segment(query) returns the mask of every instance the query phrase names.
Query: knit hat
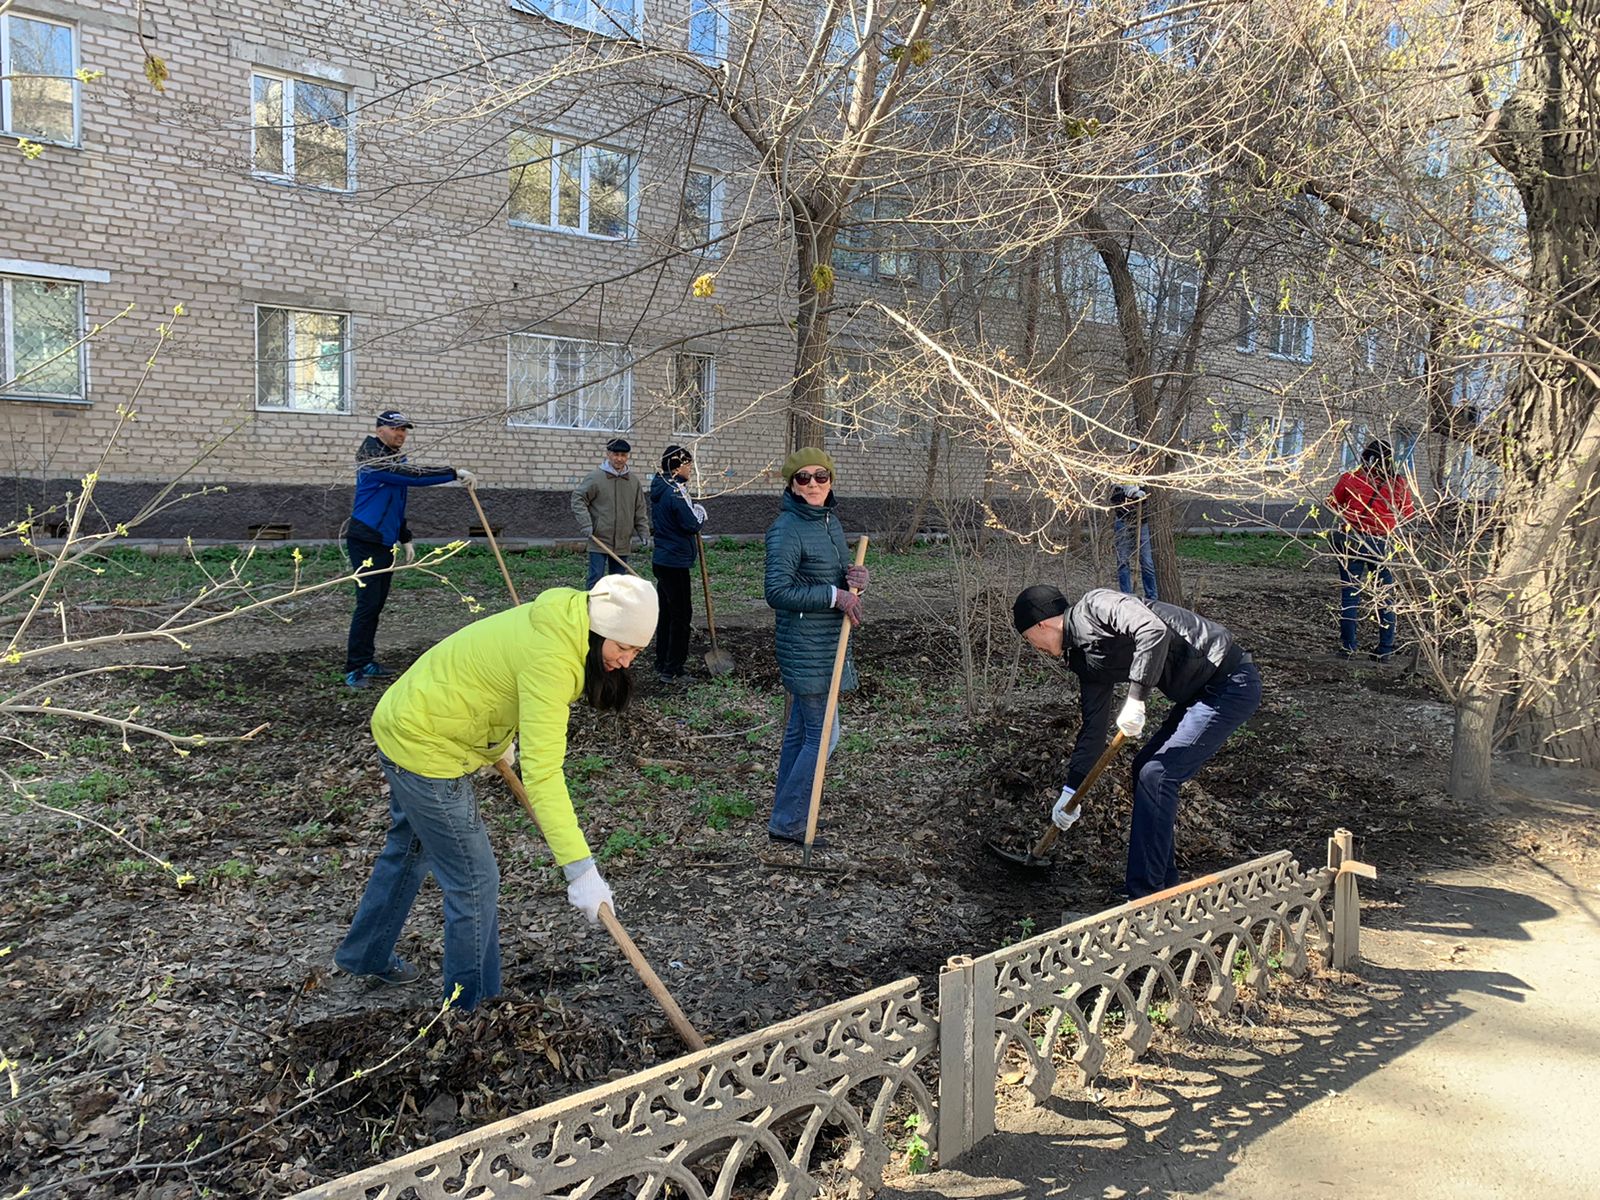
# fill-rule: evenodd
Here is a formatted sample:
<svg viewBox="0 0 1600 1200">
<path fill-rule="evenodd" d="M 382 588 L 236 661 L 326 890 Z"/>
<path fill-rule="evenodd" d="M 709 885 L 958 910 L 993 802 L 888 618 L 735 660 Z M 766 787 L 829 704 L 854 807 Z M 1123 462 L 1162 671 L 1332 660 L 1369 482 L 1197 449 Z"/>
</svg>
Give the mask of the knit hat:
<svg viewBox="0 0 1600 1200">
<path fill-rule="evenodd" d="M 658 596 L 652 583 L 630 575 L 610 575 L 602 578 L 589 592 L 589 625 L 592 632 L 629 646 L 642 648 L 650 642 L 656 630 L 659 610 Z"/>
<path fill-rule="evenodd" d="M 833 459 L 822 449 L 814 447 L 802 447 L 795 450 L 785 459 L 782 470 L 783 479 L 787 485 L 796 472 L 806 467 L 822 467 L 830 471 L 837 483 L 837 471 Z"/>
<path fill-rule="evenodd" d="M 1013 613 L 1014 626 L 1020 635 L 1046 619 L 1064 614 L 1069 606 L 1066 596 L 1055 586 L 1042 584 L 1028 587 L 1019 594 L 1014 602 Z"/>
<path fill-rule="evenodd" d="M 605 447 L 606 451 L 616 453 L 631 453 L 631 447 L 630 443 L 621 437 L 611 439 L 607 442 Z"/>
<path fill-rule="evenodd" d="M 687 448 L 677 445 L 669 445 L 663 453 L 661 460 L 661 475 L 670 476 L 684 463 L 693 461 L 693 456 Z"/>
</svg>

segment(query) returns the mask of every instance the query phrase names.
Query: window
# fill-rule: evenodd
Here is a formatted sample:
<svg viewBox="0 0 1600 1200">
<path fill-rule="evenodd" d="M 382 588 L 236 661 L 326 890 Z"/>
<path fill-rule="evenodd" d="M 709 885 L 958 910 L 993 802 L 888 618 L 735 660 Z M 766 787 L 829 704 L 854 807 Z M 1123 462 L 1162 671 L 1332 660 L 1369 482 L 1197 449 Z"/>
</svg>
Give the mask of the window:
<svg viewBox="0 0 1600 1200">
<path fill-rule="evenodd" d="M 1379 350 L 1379 338 L 1377 330 L 1369 329 L 1363 331 L 1361 335 L 1362 358 L 1365 368 L 1370 371 L 1376 370 L 1378 364 Z"/>
<path fill-rule="evenodd" d="M 640 4 L 633 0 L 511 0 L 512 7 L 523 11 L 541 14 L 555 21 L 614 37 L 632 37 L 638 32 Z"/>
<path fill-rule="evenodd" d="M 0 387 L 0 397 L 60 400 L 87 400 L 86 349 L 84 345 L 83 290 L 82 283 L 44 278 L 0 276 Z"/>
<path fill-rule="evenodd" d="M 1300 418 L 1280 417 L 1276 423 L 1274 457 L 1282 462 L 1295 463 L 1301 458 L 1304 446 L 1304 421 Z"/>
<path fill-rule="evenodd" d="M 704 62 L 715 65 L 725 61 L 727 55 L 728 25 L 726 16 L 720 11 L 716 0 L 690 0 L 688 35 L 688 50 Z"/>
<path fill-rule="evenodd" d="M 510 178 L 510 223 L 549 228 L 598 237 L 621 239 L 628 236 L 633 190 L 632 160 L 625 151 L 594 144 L 584 145 L 548 133 L 512 132 L 509 142 Z"/>
<path fill-rule="evenodd" d="M 1241 458 L 1255 458 L 1282 465 L 1291 465 L 1298 462 L 1304 447 L 1304 421 L 1300 418 L 1287 417 L 1281 414 L 1268 418 L 1261 418 L 1248 409 L 1233 414 L 1228 430 L 1229 438 Z"/>
<path fill-rule="evenodd" d="M 257 306 L 256 315 L 257 409 L 341 414 L 351 413 L 349 315 L 341 313 Z"/>
<path fill-rule="evenodd" d="M 673 357 L 672 399 L 674 418 L 673 429 L 675 433 L 701 434 L 710 433 L 715 382 L 715 361 L 712 355 L 703 353 L 679 352 Z"/>
<path fill-rule="evenodd" d="M 1180 336 L 1188 332 L 1196 316 L 1199 284 L 1198 270 L 1191 265 L 1172 263 L 1169 267 L 1161 294 L 1162 326 L 1167 333 Z"/>
<path fill-rule="evenodd" d="M 722 230 L 723 181 L 717 174 L 691 167 L 686 173 L 680 208 L 678 239 L 680 248 L 710 255 L 720 254 L 718 243 Z"/>
<path fill-rule="evenodd" d="M 1368 426 L 1364 423 L 1351 425 L 1346 428 L 1341 451 L 1341 470 L 1352 470 L 1359 466 L 1362 452 L 1369 441 Z"/>
<path fill-rule="evenodd" d="M 1272 313 L 1267 322 L 1268 353 L 1275 357 L 1308 363 L 1313 355 L 1313 325 L 1310 317 L 1290 310 Z"/>
<path fill-rule="evenodd" d="M 1257 348 L 1256 336 L 1257 324 L 1257 306 L 1254 298 L 1247 293 L 1240 295 L 1238 325 L 1236 335 L 1236 349 L 1241 353 L 1254 353 Z"/>
<path fill-rule="evenodd" d="M 0 12 L 0 134 L 74 146 L 79 141 L 79 92 L 76 29 L 71 25 L 39 17 Z"/>
<path fill-rule="evenodd" d="M 910 212 L 909 202 L 903 198 L 886 196 L 857 201 L 851 205 L 847 222 L 840 230 L 832 260 L 836 271 L 855 276 L 886 281 L 915 282 L 918 275 L 918 255 L 909 246 L 904 223 Z"/>
<path fill-rule="evenodd" d="M 334 190 L 347 190 L 351 187 L 353 144 L 350 134 L 347 93 L 338 87 L 297 78 L 256 72 L 252 76 L 253 121 L 252 144 L 252 170 L 257 176 Z"/>
<path fill-rule="evenodd" d="M 556 426 L 570 428 L 624 430 L 630 425 L 631 367 L 626 347 L 616 344 L 519 333 L 510 335 L 508 370 L 508 425 L 512 427 Z"/>
<path fill-rule="evenodd" d="M 1100 323 L 1114 323 L 1116 319 L 1116 306 L 1110 278 L 1099 254 L 1090 246 L 1080 244 L 1071 246 L 1062 253 L 1061 276 L 1058 286 L 1063 297 L 1087 319 Z"/>
<path fill-rule="evenodd" d="M 829 351 L 825 383 L 829 424 L 834 438 L 863 442 L 884 437 L 907 437 L 924 443 L 931 437 L 931 424 L 922 420 L 899 398 L 887 394 L 890 383 L 882 368 L 887 360 L 876 360 L 872 354 L 861 350 L 848 349 Z"/>
</svg>

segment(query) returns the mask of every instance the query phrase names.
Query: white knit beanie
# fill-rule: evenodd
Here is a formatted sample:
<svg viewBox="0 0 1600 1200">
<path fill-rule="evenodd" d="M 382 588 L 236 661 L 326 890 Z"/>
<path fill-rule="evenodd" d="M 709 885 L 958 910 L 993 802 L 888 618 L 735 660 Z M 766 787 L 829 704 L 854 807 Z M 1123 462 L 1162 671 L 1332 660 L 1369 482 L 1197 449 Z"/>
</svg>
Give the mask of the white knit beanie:
<svg viewBox="0 0 1600 1200">
<path fill-rule="evenodd" d="M 657 625 L 659 606 L 657 593 L 653 585 L 642 579 L 628 575 L 611 575 L 602 578 L 589 592 L 589 621 L 591 632 L 632 647 L 643 648 L 651 641 Z"/>
</svg>

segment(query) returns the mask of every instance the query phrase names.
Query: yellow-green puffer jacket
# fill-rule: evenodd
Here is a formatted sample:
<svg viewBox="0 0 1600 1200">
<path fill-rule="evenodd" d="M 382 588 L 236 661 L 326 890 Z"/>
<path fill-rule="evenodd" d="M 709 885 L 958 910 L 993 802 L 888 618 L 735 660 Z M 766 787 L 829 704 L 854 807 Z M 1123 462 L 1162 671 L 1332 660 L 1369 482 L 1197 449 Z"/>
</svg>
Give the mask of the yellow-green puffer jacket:
<svg viewBox="0 0 1600 1200">
<path fill-rule="evenodd" d="M 521 775 L 541 831 L 558 864 L 563 865 L 591 855 L 571 804 L 563 772 L 570 705 L 581 695 L 589 633 L 587 592 L 569 588 L 550 588 L 529 603 L 469 624 L 429 649 L 384 694 L 373 713 L 371 728 L 379 749 L 395 763 L 416 774 L 435 779 L 455 779 L 493 764 L 504 752 L 513 734 L 518 734 Z"/>
</svg>

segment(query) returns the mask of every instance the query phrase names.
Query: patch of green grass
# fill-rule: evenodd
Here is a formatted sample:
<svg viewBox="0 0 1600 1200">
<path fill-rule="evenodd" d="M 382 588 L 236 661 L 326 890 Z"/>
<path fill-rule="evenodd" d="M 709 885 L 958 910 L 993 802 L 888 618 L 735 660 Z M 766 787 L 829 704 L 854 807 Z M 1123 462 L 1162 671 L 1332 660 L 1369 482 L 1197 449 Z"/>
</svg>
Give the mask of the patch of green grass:
<svg viewBox="0 0 1600 1200">
<path fill-rule="evenodd" d="M 253 868 L 247 863 L 239 859 L 229 859 L 208 869 L 205 874 L 206 879 L 217 879 L 238 880 L 250 877 L 253 873 Z"/>
<path fill-rule="evenodd" d="M 686 789 L 692 786 L 694 780 L 689 775 L 677 772 L 658 764 L 647 764 L 641 768 L 641 774 L 654 785 L 676 790 Z"/>
<path fill-rule="evenodd" d="M 88 806 L 103 805 L 126 794 L 128 790 L 128 783 L 124 777 L 97 769 L 75 780 L 60 780 L 50 783 L 45 789 L 43 798 L 46 803 L 58 808 L 73 810 Z"/>
<path fill-rule="evenodd" d="M 1177 553 L 1183 559 L 1229 565 L 1299 567 L 1308 561 L 1310 553 L 1305 544 L 1297 539 L 1280 535 L 1223 534 L 1219 535 L 1183 535 L 1175 538 Z"/>
<path fill-rule="evenodd" d="M 320 836 L 326 832 L 328 827 L 321 820 L 310 820 L 290 830 L 287 836 L 289 843 L 295 845 L 303 845 Z"/>
<path fill-rule="evenodd" d="M 862 732 L 853 732 L 842 735 L 838 744 L 838 750 L 847 753 L 860 753 L 870 751 L 876 747 L 876 739 L 870 734 Z"/>
<path fill-rule="evenodd" d="M 149 860 L 139 857 L 125 857 L 111 864 L 109 873 L 118 878 L 127 878 L 154 872 L 157 868 Z"/>
<path fill-rule="evenodd" d="M 746 820 L 755 813 L 755 805 L 751 800 L 736 796 L 731 797 L 715 793 L 708 793 L 697 801 L 691 811 L 703 818 L 707 826 L 718 831 L 725 831 L 733 820 Z"/>
<path fill-rule="evenodd" d="M 595 855 L 597 862 L 605 862 L 628 856 L 642 856 L 667 840 L 666 834 L 644 834 L 627 826 L 612 833 Z"/>
</svg>

